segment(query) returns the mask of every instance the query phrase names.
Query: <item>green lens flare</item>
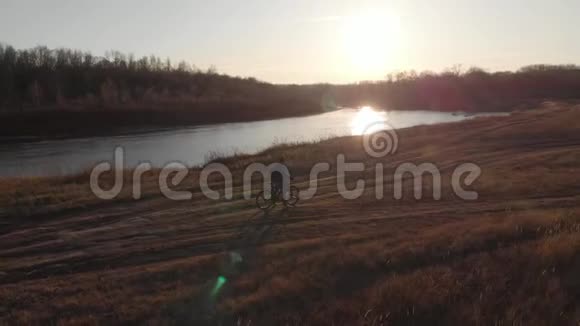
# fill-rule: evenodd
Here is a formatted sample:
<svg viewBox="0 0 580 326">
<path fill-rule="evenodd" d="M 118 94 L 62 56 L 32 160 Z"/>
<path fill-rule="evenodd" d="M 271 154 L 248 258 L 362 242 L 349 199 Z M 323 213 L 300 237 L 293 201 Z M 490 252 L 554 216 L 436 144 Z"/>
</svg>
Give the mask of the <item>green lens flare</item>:
<svg viewBox="0 0 580 326">
<path fill-rule="evenodd" d="M 215 284 L 211 292 L 211 296 L 214 297 L 215 297 L 223 286 L 227 281 L 227 278 L 221 275 L 217 277 L 217 279 Z"/>
</svg>

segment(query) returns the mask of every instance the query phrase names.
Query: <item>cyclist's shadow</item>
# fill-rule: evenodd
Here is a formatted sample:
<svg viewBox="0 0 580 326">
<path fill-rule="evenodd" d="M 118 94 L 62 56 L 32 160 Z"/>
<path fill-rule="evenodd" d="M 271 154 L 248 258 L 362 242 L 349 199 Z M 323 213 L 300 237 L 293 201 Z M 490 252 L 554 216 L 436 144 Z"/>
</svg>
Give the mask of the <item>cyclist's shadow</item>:
<svg viewBox="0 0 580 326">
<path fill-rule="evenodd" d="M 274 235 L 282 233 L 286 228 L 285 218 L 289 216 L 289 211 L 286 207 L 281 210 L 275 210 L 271 209 L 256 213 L 252 218 L 249 223 L 240 230 L 239 237 L 232 243 L 232 247 L 236 247 L 239 249 L 256 249 L 266 242 Z"/>
</svg>

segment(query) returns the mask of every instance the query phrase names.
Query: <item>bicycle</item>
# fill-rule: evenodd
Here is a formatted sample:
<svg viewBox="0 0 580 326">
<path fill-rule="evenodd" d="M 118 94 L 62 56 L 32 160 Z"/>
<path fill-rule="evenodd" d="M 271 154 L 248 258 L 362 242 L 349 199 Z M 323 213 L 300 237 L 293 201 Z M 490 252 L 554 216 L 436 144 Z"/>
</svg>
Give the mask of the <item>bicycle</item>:
<svg viewBox="0 0 580 326">
<path fill-rule="evenodd" d="M 265 211 L 275 206 L 277 202 L 282 201 L 285 207 L 294 207 L 299 200 L 299 189 L 294 186 L 290 186 L 288 199 L 285 199 L 282 193 L 282 187 L 272 187 L 270 198 L 266 198 L 264 191 L 259 192 L 256 198 L 256 206 L 260 209 Z"/>
</svg>

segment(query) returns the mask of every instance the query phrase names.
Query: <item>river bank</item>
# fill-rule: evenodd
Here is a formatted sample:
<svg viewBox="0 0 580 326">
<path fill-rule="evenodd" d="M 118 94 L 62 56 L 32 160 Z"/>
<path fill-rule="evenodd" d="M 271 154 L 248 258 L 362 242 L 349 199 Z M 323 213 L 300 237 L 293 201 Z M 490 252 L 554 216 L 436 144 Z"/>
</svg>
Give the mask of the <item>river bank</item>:
<svg viewBox="0 0 580 326">
<path fill-rule="evenodd" d="M 259 121 L 310 116 L 343 109 L 335 105 L 322 105 L 317 102 L 296 99 L 276 102 L 242 101 L 231 100 L 213 101 L 200 101 L 182 108 L 178 103 L 168 103 L 166 108 L 155 107 L 111 108 L 78 108 L 66 107 L 62 108 L 52 107 L 29 109 L 22 111 L 0 111 L 0 143 L 20 143 L 33 141 L 119 135 L 137 133 L 143 130 L 182 128 L 214 124 Z M 524 111 L 543 106 L 563 105 L 568 106 L 575 105 L 578 101 L 574 100 L 553 102 L 540 99 L 493 105 L 475 110 L 459 111 L 422 108 L 398 108 L 397 111 L 453 112 L 462 112 L 475 115 L 480 114 L 506 113 L 518 111 Z M 375 107 L 380 110 L 385 108 L 379 104 Z"/>
<path fill-rule="evenodd" d="M 0 321 L 23 323 L 190 323 L 315 324 L 342 323 L 352 325 L 378 324 L 379 319 L 394 324 L 431 324 L 434 319 L 451 325 L 509 323 L 574 325 L 580 317 L 577 276 L 580 271 L 580 203 L 577 186 L 580 181 L 580 108 L 563 106 L 515 113 L 507 117 L 480 118 L 456 123 L 398 129 L 399 147 L 396 153 L 380 160 L 367 156 L 359 136 L 346 136 L 305 144 L 275 146 L 256 154 L 219 158 L 234 172 L 234 199 L 214 201 L 204 197 L 198 188 L 200 169 L 193 169 L 176 188 L 194 192 L 191 200 L 171 201 L 159 194 L 159 170 L 144 174 L 141 200 L 132 199 L 131 183 L 127 181 L 116 201 L 103 201 L 93 195 L 88 186 L 88 174 L 49 178 L 7 178 L 0 180 L 1 225 L 0 230 L 0 299 L 8 309 L 0 309 Z M 239 183 L 243 169 L 252 162 L 271 163 L 283 155 L 301 191 L 309 187 L 309 172 L 315 162 L 329 162 L 332 170 L 320 175 L 318 195 L 290 210 L 275 209 L 265 216 L 255 208 L 253 200 L 244 200 Z M 404 182 L 404 198 L 393 199 L 393 170 L 405 162 L 434 164 L 440 169 L 443 182 L 441 200 L 432 199 L 433 182 L 425 181 L 422 200 L 414 199 L 411 179 Z M 363 162 L 367 171 L 347 178 L 349 190 L 360 177 L 370 186 L 360 199 L 346 200 L 337 192 L 336 159 L 342 152 L 349 162 Z M 480 178 L 468 188 L 479 193 L 477 201 L 463 201 L 455 195 L 449 181 L 454 168 L 465 161 L 477 164 L 483 170 Z M 384 200 L 375 199 L 375 164 L 384 163 Z M 113 175 L 106 175 L 102 186 L 112 186 Z M 211 184 L 221 190 L 224 182 L 216 177 Z"/>
<path fill-rule="evenodd" d="M 109 135 L 142 129 L 148 129 L 178 127 L 220 123 L 256 121 L 309 115 L 323 112 L 319 105 L 312 105 L 308 103 L 285 104 L 279 103 L 250 104 L 241 102 L 222 101 L 218 103 L 200 103 L 196 106 L 181 109 L 173 108 L 167 110 L 159 109 L 78 109 L 39 109 L 21 112 L 6 112 L 0 113 L 0 141 L 18 142 L 20 138 L 52 139 Z M 271 105 L 279 106 L 278 110 L 271 110 Z"/>
</svg>

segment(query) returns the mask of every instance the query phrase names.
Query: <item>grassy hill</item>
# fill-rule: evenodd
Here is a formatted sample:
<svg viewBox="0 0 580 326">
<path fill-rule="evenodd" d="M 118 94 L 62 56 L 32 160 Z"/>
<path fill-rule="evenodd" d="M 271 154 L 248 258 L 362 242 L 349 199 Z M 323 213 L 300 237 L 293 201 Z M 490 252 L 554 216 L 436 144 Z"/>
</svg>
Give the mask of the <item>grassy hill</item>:
<svg viewBox="0 0 580 326">
<path fill-rule="evenodd" d="M 275 209 L 266 215 L 255 209 L 253 201 L 244 200 L 238 186 L 233 201 L 212 201 L 203 197 L 196 186 L 200 170 L 195 168 L 177 188 L 195 191 L 192 201 L 173 202 L 163 198 L 156 189 L 157 172 L 145 174 L 144 198 L 134 201 L 127 186 L 117 201 L 102 202 L 90 194 L 87 174 L 54 178 L 1 179 L 0 204 L 3 210 L 0 229 L 0 323 L 84 324 L 89 323 L 118 323 L 260 325 L 466 325 L 576 325 L 580 319 L 580 282 L 580 205 L 578 189 L 580 178 L 580 108 L 559 106 L 501 117 L 479 118 L 458 123 L 399 129 L 399 152 L 380 161 L 385 164 L 384 200 L 375 200 L 373 182 L 375 159 L 370 159 L 363 151 L 360 137 L 342 137 L 309 144 L 281 145 L 257 154 L 220 159 L 233 169 L 237 185 L 243 167 L 252 162 L 270 162 L 283 154 L 296 176 L 295 185 L 305 190 L 309 171 L 314 162 L 327 161 L 335 165 L 337 153 L 345 153 L 349 161 L 363 160 L 369 171 L 348 176 L 349 185 L 364 177 L 370 186 L 362 198 L 347 201 L 337 193 L 335 170 L 320 176 L 318 195 L 290 210 Z M 406 180 L 404 199 L 392 199 L 393 169 L 402 162 L 432 162 L 442 170 L 443 188 L 441 200 L 412 198 L 411 180 Z M 455 196 L 448 181 L 453 168 L 462 162 L 476 162 L 484 173 L 470 189 L 479 191 L 479 200 L 464 201 Z M 424 194 L 429 194 L 433 183 L 424 183 Z M 216 189 L 222 181 L 214 178 Z"/>
</svg>

